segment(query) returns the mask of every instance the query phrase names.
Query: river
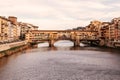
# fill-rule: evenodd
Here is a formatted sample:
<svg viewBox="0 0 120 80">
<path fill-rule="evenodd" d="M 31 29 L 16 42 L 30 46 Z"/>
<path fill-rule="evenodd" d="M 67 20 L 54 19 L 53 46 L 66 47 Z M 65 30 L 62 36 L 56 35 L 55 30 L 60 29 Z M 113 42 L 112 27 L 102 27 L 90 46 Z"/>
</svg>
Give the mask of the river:
<svg viewBox="0 0 120 80">
<path fill-rule="evenodd" d="M 0 80 L 120 80 L 120 50 L 116 49 L 106 48 L 95 47 L 85 46 L 83 44 L 79 44 L 82 46 L 80 47 L 72 47 L 73 45 L 73 43 L 69 41 L 59 41 L 55 43 L 55 47 L 50 48 L 49 46 L 48 48 L 48 43 L 44 43 L 38 44 L 38 47 L 29 49 L 26 50 L 1 59 L 0 60 Z"/>
</svg>

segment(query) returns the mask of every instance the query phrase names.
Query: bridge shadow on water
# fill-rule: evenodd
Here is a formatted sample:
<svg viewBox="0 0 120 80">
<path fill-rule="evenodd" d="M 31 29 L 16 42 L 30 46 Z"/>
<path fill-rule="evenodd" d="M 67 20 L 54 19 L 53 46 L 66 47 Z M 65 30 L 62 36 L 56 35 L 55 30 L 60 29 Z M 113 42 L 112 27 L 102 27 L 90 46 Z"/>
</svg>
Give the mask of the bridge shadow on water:
<svg viewBox="0 0 120 80">
<path fill-rule="evenodd" d="M 73 47 L 73 43 L 69 41 L 62 41 L 64 42 L 60 42 L 56 43 L 54 47 L 49 47 L 49 44 L 47 43 L 41 43 L 37 45 L 35 45 L 31 48 L 23 51 L 16 54 L 11 55 L 11 57 L 8 57 L 8 56 L 1 59 L 0 60 L 0 66 L 1 64 L 0 68 L 4 66 L 8 63 L 10 62 L 8 61 L 10 61 L 17 58 L 18 56 L 19 58 L 19 55 L 23 56 L 20 54 L 25 54 L 26 56 L 26 58 L 29 54 L 27 53 L 38 53 L 45 52 L 45 53 L 50 51 L 60 51 L 57 53 L 62 53 L 62 51 L 68 51 L 69 54 L 69 51 L 80 51 L 78 52 L 83 54 L 86 53 L 89 55 L 90 54 L 101 54 L 98 56 L 103 55 L 104 55 L 108 54 L 114 56 L 118 56 L 116 57 L 120 56 L 120 49 L 107 48 L 103 47 L 94 47 L 88 46 L 81 44 L 80 45 L 82 46 L 78 47 Z M 49 52 L 51 53 L 53 52 Z"/>
<path fill-rule="evenodd" d="M 67 41 L 67 40 L 62 40 L 62 41 L 59 41 L 54 44 L 54 47 L 49 47 L 49 44 L 48 43 L 40 43 L 40 44 L 39 43 L 37 48 L 42 50 L 45 50 L 45 49 L 49 51 L 57 51 L 57 50 L 63 50 L 64 52 L 65 50 L 80 50 L 86 46 L 82 44 L 79 44 L 82 45 L 81 47 L 74 47 L 74 43 L 70 41 Z M 84 46 L 84 47 L 83 47 Z"/>
<path fill-rule="evenodd" d="M 61 41 L 59 41 L 54 44 L 54 47 L 49 47 L 49 44 L 47 43 L 42 43 L 38 44 L 36 49 L 38 49 L 40 51 L 77 51 L 75 50 L 80 51 L 95 51 L 106 52 L 110 52 L 112 54 L 117 53 L 115 52 L 120 53 L 120 50 L 118 49 L 109 48 L 101 47 L 87 45 L 80 43 L 80 47 L 74 47 L 73 44 L 74 46 L 73 42 L 64 40 Z"/>
</svg>

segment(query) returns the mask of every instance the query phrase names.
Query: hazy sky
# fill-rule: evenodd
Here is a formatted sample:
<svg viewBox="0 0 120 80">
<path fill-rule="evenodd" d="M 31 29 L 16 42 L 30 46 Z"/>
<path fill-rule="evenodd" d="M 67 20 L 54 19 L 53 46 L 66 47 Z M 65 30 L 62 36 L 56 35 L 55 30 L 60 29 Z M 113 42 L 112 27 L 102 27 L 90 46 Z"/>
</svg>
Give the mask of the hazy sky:
<svg viewBox="0 0 120 80">
<path fill-rule="evenodd" d="M 26 22 L 34 24 L 39 26 L 39 29 L 70 29 L 79 26 L 84 26 L 88 25 L 91 20 L 109 21 L 113 18 L 115 17 L 119 17 L 120 15 L 120 0 L 0 0 L 0 15 L 3 16 L 14 16 L 18 17 L 18 21 Z"/>
</svg>

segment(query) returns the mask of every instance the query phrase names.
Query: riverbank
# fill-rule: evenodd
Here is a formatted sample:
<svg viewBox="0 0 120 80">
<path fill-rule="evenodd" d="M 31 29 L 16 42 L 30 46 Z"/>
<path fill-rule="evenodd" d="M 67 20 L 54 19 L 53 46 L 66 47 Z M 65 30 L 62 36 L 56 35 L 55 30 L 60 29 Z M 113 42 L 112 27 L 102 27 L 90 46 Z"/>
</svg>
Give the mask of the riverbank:
<svg viewBox="0 0 120 80">
<path fill-rule="evenodd" d="M 4 44 L 0 44 L 0 52 L 3 51 L 7 50 L 14 47 L 21 46 L 27 44 L 27 42 L 25 41 L 17 41 L 19 42 L 8 43 Z"/>
<path fill-rule="evenodd" d="M 3 56 L 8 56 L 18 52 L 20 52 L 27 49 L 27 47 L 28 49 L 30 45 L 28 44 L 24 45 L 11 48 L 7 50 L 3 51 L 0 52 L 0 58 L 5 57 Z"/>
<path fill-rule="evenodd" d="M 21 42 L 16 42 L 8 44 L 0 45 L 0 58 L 3 58 L 1 57 L 12 55 L 12 54 L 20 52 L 27 49 L 28 48 L 33 47 L 31 48 L 36 48 L 39 46 L 37 44 L 29 43 L 28 43 L 25 41 L 19 41 Z M 119 50 L 120 48 L 118 47 L 102 46 L 90 45 L 89 46 L 95 47 L 106 48 L 110 48 L 108 49 L 112 48 L 111 49 Z M 81 44 L 79 45 L 81 46 L 86 47 L 89 45 L 85 44 L 86 45 Z M 41 43 L 43 43 L 42 41 Z"/>
<path fill-rule="evenodd" d="M 20 41 L 22 42 L 17 42 L 8 44 L 0 45 L 2 46 L 0 50 L 0 58 L 5 57 L 3 56 L 8 56 L 18 52 L 20 52 L 30 47 L 30 44 L 29 44 L 24 41 Z"/>
</svg>

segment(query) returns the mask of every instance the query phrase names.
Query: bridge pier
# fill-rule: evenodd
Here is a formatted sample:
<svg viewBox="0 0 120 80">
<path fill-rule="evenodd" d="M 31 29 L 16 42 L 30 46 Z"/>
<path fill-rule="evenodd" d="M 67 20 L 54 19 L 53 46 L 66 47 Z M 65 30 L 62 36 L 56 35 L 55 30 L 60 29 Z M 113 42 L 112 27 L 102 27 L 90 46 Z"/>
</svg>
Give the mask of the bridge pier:
<svg viewBox="0 0 120 80">
<path fill-rule="evenodd" d="M 49 47 L 54 47 L 54 40 L 50 40 L 49 43 Z"/>
<path fill-rule="evenodd" d="M 80 41 L 79 36 L 76 36 L 75 39 L 74 43 L 74 47 L 79 47 L 80 45 Z"/>
<path fill-rule="evenodd" d="M 75 40 L 74 43 L 74 47 L 80 47 L 80 41 L 79 40 Z"/>
<path fill-rule="evenodd" d="M 105 46 L 105 40 L 104 39 L 100 39 L 99 47 L 100 46 Z"/>
<path fill-rule="evenodd" d="M 90 45 L 93 46 L 93 41 L 90 41 Z"/>
</svg>

